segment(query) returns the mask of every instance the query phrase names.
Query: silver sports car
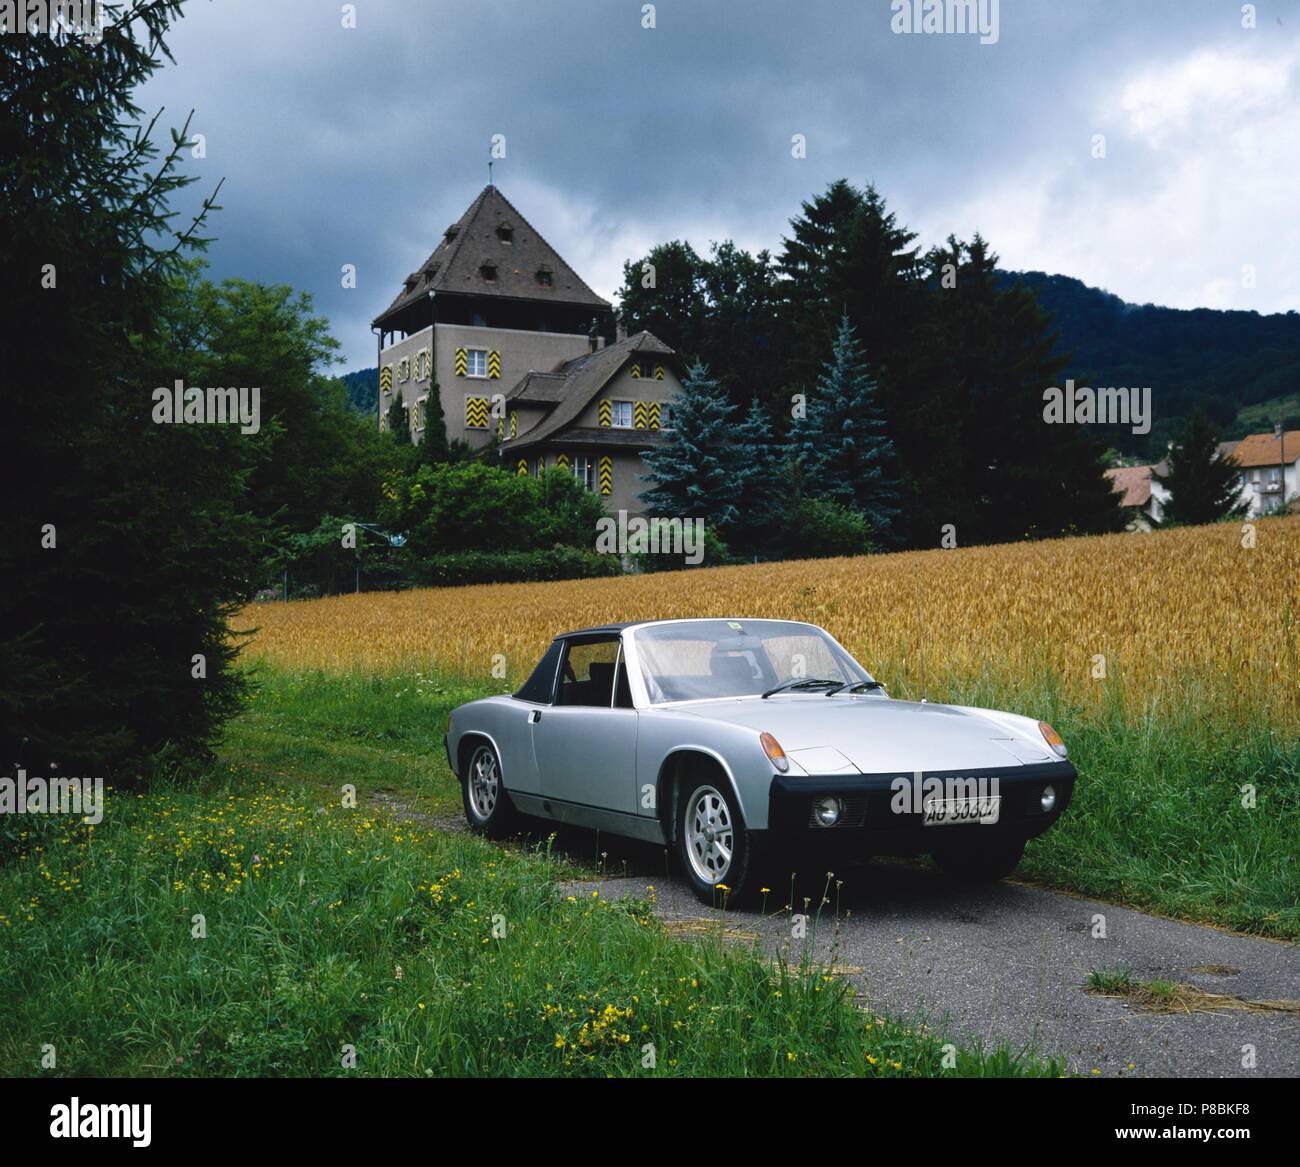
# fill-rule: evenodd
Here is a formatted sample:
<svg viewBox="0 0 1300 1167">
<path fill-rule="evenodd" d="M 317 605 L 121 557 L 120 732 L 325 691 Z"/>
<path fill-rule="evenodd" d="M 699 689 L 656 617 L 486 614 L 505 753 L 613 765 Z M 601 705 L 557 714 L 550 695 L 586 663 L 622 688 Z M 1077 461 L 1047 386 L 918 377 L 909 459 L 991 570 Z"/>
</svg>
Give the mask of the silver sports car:
<svg viewBox="0 0 1300 1167">
<path fill-rule="evenodd" d="M 472 828 L 495 837 L 510 831 L 519 813 L 604 830 L 668 846 L 677 852 L 685 878 L 704 902 L 744 902 L 757 890 L 771 860 L 801 850 L 827 862 L 927 853 L 954 876 L 995 880 L 1013 871 L 1028 839 L 1045 831 L 1070 803 L 1076 774 L 1060 736 L 1045 722 L 1001 711 L 895 700 L 826 631 L 807 623 L 766 619 L 687 619 L 600 626 L 557 636 L 519 692 L 472 701 L 452 712 L 445 741 L 449 763 L 462 783 L 465 812 Z"/>
</svg>

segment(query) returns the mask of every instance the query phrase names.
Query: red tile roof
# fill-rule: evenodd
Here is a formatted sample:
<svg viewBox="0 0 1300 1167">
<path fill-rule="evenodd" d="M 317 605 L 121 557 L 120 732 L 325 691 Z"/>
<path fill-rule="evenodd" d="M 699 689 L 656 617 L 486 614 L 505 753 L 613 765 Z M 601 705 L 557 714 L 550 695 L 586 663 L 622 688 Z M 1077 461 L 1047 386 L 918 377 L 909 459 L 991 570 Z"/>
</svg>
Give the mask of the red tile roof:
<svg viewBox="0 0 1300 1167">
<path fill-rule="evenodd" d="M 1250 434 L 1238 444 L 1231 456 L 1242 468 L 1277 466 L 1281 462 L 1291 463 L 1300 460 L 1300 430 L 1290 430 L 1283 435 L 1283 454 L 1279 457 L 1279 439 L 1272 433 Z"/>
<path fill-rule="evenodd" d="M 1106 470 L 1106 475 L 1111 481 L 1113 490 L 1121 495 L 1120 507 L 1144 507 L 1149 503 L 1151 496 L 1152 467 L 1148 465 L 1133 467 L 1118 467 Z"/>
</svg>

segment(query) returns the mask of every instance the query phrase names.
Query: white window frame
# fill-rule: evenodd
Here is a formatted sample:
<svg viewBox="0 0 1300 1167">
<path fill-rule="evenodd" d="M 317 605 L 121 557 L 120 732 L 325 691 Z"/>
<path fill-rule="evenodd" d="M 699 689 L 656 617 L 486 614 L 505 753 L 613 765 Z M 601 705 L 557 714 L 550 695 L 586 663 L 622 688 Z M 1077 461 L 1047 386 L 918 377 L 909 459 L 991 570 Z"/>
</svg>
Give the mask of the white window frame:
<svg viewBox="0 0 1300 1167">
<path fill-rule="evenodd" d="M 597 459 L 592 455 L 578 453 L 573 456 L 572 471 L 575 478 L 590 492 L 595 492 L 598 487 Z M 582 473 L 578 472 L 581 465 Z"/>
<path fill-rule="evenodd" d="M 668 430 L 672 428 L 672 407 L 670 403 L 662 400 L 659 404 L 660 430 Z"/>
<path fill-rule="evenodd" d="M 610 399 L 611 413 L 611 428 L 634 428 L 634 404 L 632 400 Z M 626 422 L 619 422 L 621 407 L 626 407 Z"/>
<path fill-rule="evenodd" d="M 488 358 L 489 350 L 474 348 L 466 348 L 467 366 L 467 379 L 488 379 Z M 481 358 L 481 372 L 475 372 L 476 367 L 480 367 L 480 362 L 477 358 Z"/>
</svg>

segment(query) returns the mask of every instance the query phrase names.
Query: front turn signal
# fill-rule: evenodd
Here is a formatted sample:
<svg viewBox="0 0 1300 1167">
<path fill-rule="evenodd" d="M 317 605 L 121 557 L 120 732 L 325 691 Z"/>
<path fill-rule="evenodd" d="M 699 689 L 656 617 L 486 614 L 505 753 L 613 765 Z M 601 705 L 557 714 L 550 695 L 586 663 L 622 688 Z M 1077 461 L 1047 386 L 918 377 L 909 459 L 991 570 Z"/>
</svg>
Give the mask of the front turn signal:
<svg viewBox="0 0 1300 1167">
<path fill-rule="evenodd" d="M 1064 759 L 1069 755 L 1063 740 L 1054 728 L 1047 723 L 1040 721 L 1038 727 L 1044 739 L 1054 753 Z"/>
<path fill-rule="evenodd" d="M 760 737 L 760 742 L 767 756 L 779 772 L 786 774 L 789 770 L 789 761 L 780 743 L 769 732 L 761 732 Z"/>
</svg>

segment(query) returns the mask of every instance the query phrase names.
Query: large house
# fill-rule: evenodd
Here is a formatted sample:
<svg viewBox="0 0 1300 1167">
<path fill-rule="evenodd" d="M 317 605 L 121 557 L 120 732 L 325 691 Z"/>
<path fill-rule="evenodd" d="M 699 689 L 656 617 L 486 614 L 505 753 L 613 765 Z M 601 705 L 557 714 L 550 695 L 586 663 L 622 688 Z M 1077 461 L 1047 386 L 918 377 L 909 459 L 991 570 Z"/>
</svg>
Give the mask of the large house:
<svg viewBox="0 0 1300 1167">
<path fill-rule="evenodd" d="M 1250 434 L 1223 453 L 1240 467 L 1239 483 L 1241 500 L 1246 506 L 1246 517 L 1254 517 L 1285 509 L 1288 502 L 1300 496 L 1300 430 L 1281 432 L 1278 426 L 1273 433 Z"/>
<path fill-rule="evenodd" d="M 680 388 L 681 369 L 675 352 L 648 332 L 626 337 L 618 327 L 610 304 L 595 293 L 495 187 L 489 184 L 446 233 L 426 262 L 407 277 L 393 302 L 372 323 L 378 335 L 380 387 L 377 424 L 384 429 L 393 400 L 399 401 L 414 441 L 424 440 L 430 393 L 437 389 L 448 436 L 481 448 L 495 438 L 502 463 L 518 473 L 540 475 L 544 469 L 562 466 L 603 497 L 608 510 L 642 511 L 637 495 L 647 487 L 641 453 L 657 443 L 670 422 L 670 403 Z"/>
</svg>

